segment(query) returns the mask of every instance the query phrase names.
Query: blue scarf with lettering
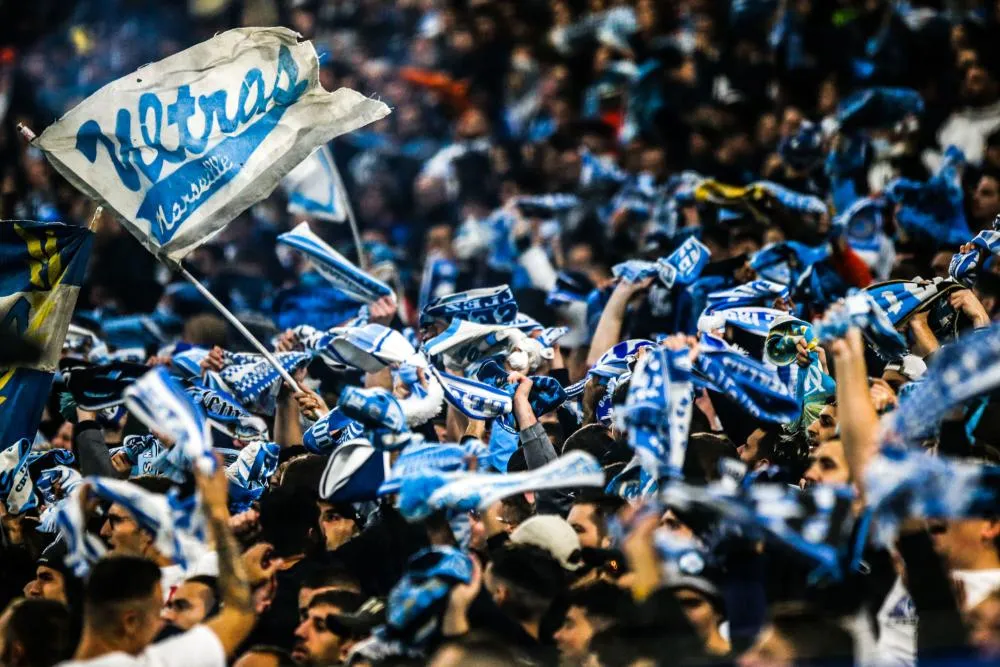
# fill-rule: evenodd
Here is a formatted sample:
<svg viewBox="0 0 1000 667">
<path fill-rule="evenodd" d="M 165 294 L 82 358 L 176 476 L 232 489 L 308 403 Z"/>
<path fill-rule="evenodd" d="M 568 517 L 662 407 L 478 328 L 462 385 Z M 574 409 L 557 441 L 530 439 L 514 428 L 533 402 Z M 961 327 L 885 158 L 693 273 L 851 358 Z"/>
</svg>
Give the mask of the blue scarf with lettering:
<svg viewBox="0 0 1000 667">
<path fill-rule="evenodd" d="M 512 292 L 507 284 L 502 286 L 470 290 L 433 299 L 420 313 L 420 326 L 425 326 L 436 320 L 449 320 L 458 319 L 483 324 L 511 324 L 519 311 Z"/>
<path fill-rule="evenodd" d="M 244 353 L 240 354 L 227 353 L 227 364 L 218 374 L 234 396 L 246 406 L 267 414 L 273 414 L 275 395 L 282 381 L 280 374 L 262 355 Z M 276 359 L 289 374 L 293 374 L 311 361 L 312 355 L 304 352 L 280 352 L 275 354 Z"/>
<path fill-rule="evenodd" d="M 248 441 L 267 439 L 268 431 L 266 424 L 262 419 L 249 413 L 233 395 L 219 389 L 212 389 L 195 386 L 190 386 L 186 391 L 190 394 L 196 405 L 201 406 L 211 422 L 236 439 Z"/>
<path fill-rule="evenodd" d="M 602 378 L 608 378 L 620 375 L 628 371 L 630 366 L 635 360 L 635 356 L 639 349 L 646 347 L 652 347 L 656 344 L 651 341 L 643 339 L 630 339 L 616 344 L 602 355 L 594 365 L 587 373 L 588 377 L 594 376 Z"/>
<path fill-rule="evenodd" d="M 449 473 L 467 471 L 469 460 L 474 458 L 484 462 L 487 456 L 486 446 L 480 441 L 472 440 L 464 444 L 449 443 L 423 443 L 410 445 L 402 451 L 378 490 L 378 495 L 382 496 L 397 493 L 406 479 L 432 473 Z"/>
<path fill-rule="evenodd" d="M 775 371 L 761 362 L 739 353 L 721 339 L 704 333 L 700 339 L 700 349 L 694 365 L 693 380 L 695 387 L 708 389 L 725 394 L 756 420 L 774 423 L 787 423 L 796 420 L 800 413 L 799 402 Z"/>
<path fill-rule="evenodd" d="M 667 257 L 654 262 L 639 260 L 629 260 L 613 267 L 614 276 L 630 283 L 635 283 L 655 275 L 668 290 L 675 285 L 688 285 L 697 279 L 710 260 L 710 252 L 706 246 L 693 237 L 689 237 Z"/>
</svg>

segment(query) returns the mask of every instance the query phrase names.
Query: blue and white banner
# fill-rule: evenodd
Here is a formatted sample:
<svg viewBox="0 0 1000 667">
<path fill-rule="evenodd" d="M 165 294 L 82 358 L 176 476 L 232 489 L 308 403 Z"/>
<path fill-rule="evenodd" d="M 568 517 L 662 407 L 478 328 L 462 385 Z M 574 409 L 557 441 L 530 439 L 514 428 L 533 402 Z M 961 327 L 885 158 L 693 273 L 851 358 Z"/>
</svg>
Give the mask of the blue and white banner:
<svg viewBox="0 0 1000 667">
<path fill-rule="evenodd" d="M 510 395 L 502 390 L 483 383 L 461 377 L 451 375 L 443 371 L 430 367 L 432 373 L 443 389 L 445 400 L 467 417 L 478 420 L 485 420 L 499 417 L 510 412 L 512 408 L 512 399 Z"/>
<path fill-rule="evenodd" d="M 215 470 L 215 460 L 212 454 L 212 441 L 209 422 L 204 412 L 163 367 L 156 367 L 133 384 L 125 392 L 125 403 L 129 410 L 150 429 L 158 430 L 174 439 L 174 448 L 179 450 L 188 464 L 206 473 Z"/>
<path fill-rule="evenodd" d="M 287 210 L 291 213 L 334 222 L 342 222 L 346 220 L 346 210 L 343 199 L 344 195 L 338 187 L 338 180 L 335 175 L 334 159 L 327 145 L 321 145 L 293 169 L 282 179 L 281 184 L 288 198 Z"/>
<path fill-rule="evenodd" d="M 278 242 L 289 246 L 303 253 L 308 257 L 319 274 L 337 288 L 356 301 L 367 304 L 393 294 L 392 288 L 388 285 L 360 269 L 330 246 L 310 229 L 308 222 L 302 222 L 292 230 L 278 236 Z"/>
<path fill-rule="evenodd" d="M 34 141 L 60 174 L 91 198 L 103 202 L 152 253 L 178 260 L 213 236 L 241 212 L 270 194 L 283 178 L 319 145 L 387 116 L 389 107 L 346 88 L 328 94 L 318 82 L 318 58 L 311 42 L 299 42 L 299 34 L 285 28 L 239 28 L 221 34 L 106 85 L 63 116 Z"/>
</svg>

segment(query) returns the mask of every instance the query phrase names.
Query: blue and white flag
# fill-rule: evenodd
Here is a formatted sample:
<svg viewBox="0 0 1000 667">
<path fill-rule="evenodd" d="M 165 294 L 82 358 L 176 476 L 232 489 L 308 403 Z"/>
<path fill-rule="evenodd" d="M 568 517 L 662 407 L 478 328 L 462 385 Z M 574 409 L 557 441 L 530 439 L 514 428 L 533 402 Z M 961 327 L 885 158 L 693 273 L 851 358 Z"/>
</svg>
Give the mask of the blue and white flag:
<svg viewBox="0 0 1000 667">
<path fill-rule="evenodd" d="M 633 372 L 625 405 L 617 411 L 616 419 L 629 431 L 629 443 L 637 452 L 640 463 L 649 476 L 658 480 L 665 477 L 681 478 L 694 402 L 692 396 L 692 365 L 688 349 L 672 350 L 656 346 L 644 355 Z"/>
<path fill-rule="evenodd" d="M 344 222 L 346 218 L 346 211 L 335 173 L 334 159 L 327 145 L 321 145 L 288 173 L 280 182 L 288 198 L 287 209 L 289 213 L 335 222 Z"/>
<path fill-rule="evenodd" d="M 799 402 L 775 371 L 761 362 L 741 354 L 717 337 L 703 333 L 700 339 L 700 349 L 694 365 L 695 371 L 693 378 L 695 386 L 707 388 L 726 395 L 735 402 L 754 419 L 774 423 L 787 423 L 798 418 L 800 411 Z"/>
<path fill-rule="evenodd" d="M 38 345 L 42 354 L 37 362 L 0 369 L 0 447 L 6 447 L 23 438 L 34 439 L 58 367 L 63 345 L 86 269 L 94 234 L 86 229 L 61 224 L 23 221 L 2 221 L 0 225 L 0 327 Z"/>
<path fill-rule="evenodd" d="M 34 494 L 34 485 L 30 477 L 27 463 L 32 446 L 31 441 L 26 438 L 22 439 L 0 450 L 0 499 L 10 514 L 16 515 L 33 508 L 37 505 L 37 499 Z"/>
<path fill-rule="evenodd" d="M 212 454 L 212 441 L 209 422 L 205 413 L 163 367 L 157 367 L 146 374 L 125 391 L 125 402 L 129 410 L 150 429 L 155 429 L 174 439 L 174 446 L 192 469 L 196 466 L 202 472 L 209 473 L 215 469 L 215 460 Z"/>
<path fill-rule="evenodd" d="M 518 313 L 518 306 L 509 285 L 500 286 L 470 290 L 441 297 L 433 300 L 422 309 L 420 316 L 420 323 L 422 327 L 436 320 L 443 320 L 447 321 L 456 319 L 484 325 L 508 325 L 514 321 Z"/>
<path fill-rule="evenodd" d="M 471 419 L 482 420 L 492 419 L 509 413 L 512 409 L 512 398 L 507 392 L 492 386 L 466 378 L 451 375 L 430 366 L 431 372 L 443 389 L 445 400 L 467 417 Z"/>
<path fill-rule="evenodd" d="M 915 444 L 938 424 L 948 412 L 969 399 L 993 390 L 1000 384 L 1000 324 L 970 332 L 953 343 L 942 347 L 936 352 L 920 382 L 900 400 L 897 408 L 882 417 L 881 436 L 883 443 L 905 445 Z"/>
<path fill-rule="evenodd" d="M 637 352 L 642 348 L 655 346 L 653 342 L 645 339 L 631 339 L 618 343 L 603 354 L 588 372 L 588 376 L 594 376 L 602 378 L 608 378 L 620 375 L 628 371 L 631 364 L 635 362 Z"/>
<path fill-rule="evenodd" d="M 61 175 L 91 198 L 102 202 L 152 253 L 178 260 L 213 236 L 240 213 L 270 194 L 283 178 L 320 145 L 388 115 L 388 106 L 346 88 L 328 94 L 318 82 L 319 65 L 313 45 L 288 28 L 241 28 L 228 31 L 106 85 L 63 116 L 34 141 Z"/>
<path fill-rule="evenodd" d="M 311 230 L 308 222 L 302 222 L 292 230 L 278 236 L 278 242 L 289 246 L 303 253 L 308 257 L 319 274 L 349 297 L 360 303 L 369 304 L 383 297 L 391 296 L 393 292 L 390 286 L 360 269 L 328 244 Z"/>
<path fill-rule="evenodd" d="M 237 513 L 249 509 L 251 503 L 259 499 L 267 485 L 270 477 L 276 472 L 279 463 L 280 447 L 275 443 L 271 442 L 257 441 L 240 450 L 236 460 L 226 468 L 226 474 L 229 484 L 229 504 L 232 511 Z"/>
</svg>

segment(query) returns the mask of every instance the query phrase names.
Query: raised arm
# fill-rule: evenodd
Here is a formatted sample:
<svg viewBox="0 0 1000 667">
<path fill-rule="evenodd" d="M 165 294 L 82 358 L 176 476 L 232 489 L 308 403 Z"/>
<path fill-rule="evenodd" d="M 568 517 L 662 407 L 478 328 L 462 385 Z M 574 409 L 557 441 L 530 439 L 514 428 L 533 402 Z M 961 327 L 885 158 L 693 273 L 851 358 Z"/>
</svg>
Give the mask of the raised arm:
<svg viewBox="0 0 1000 667">
<path fill-rule="evenodd" d="M 856 483 L 859 493 L 864 494 L 864 472 L 868 463 L 877 451 L 878 417 L 870 395 L 864 352 L 864 344 L 860 331 L 855 327 L 848 331 L 847 336 L 834 342 L 832 348 L 836 377 L 836 390 L 839 428 L 843 446 L 852 478 Z"/>
</svg>

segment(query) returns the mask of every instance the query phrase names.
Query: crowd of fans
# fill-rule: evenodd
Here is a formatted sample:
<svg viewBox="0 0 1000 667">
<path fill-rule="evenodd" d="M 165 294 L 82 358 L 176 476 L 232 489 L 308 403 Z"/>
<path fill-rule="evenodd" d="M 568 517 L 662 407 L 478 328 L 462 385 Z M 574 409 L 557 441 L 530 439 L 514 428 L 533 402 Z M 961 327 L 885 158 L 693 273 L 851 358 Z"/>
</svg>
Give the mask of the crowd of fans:
<svg viewBox="0 0 1000 667">
<path fill-rule="evenodd" d="M 32 448 L 36 506 L 18 513 L 0 502 L 0 664 L 13 667 L 65 665 L 613 665 L 971 664 L 1000 658 L 1000 511 L 940 521 L 903 516 L 890 544 L 878 541 L 866 500 L 876 492 L 865 474 L 876 466 L 878 418 L 909 409 L 905 397 L 953 340 L 990 326 L 1000 310 L 1000 265 L 987 260 L 993 248 L 967 244 L 1000 221 L 1000 5 L 973 0 L 241 0 L 37 2 L 0 14 L 12 31 L 0 54 L 0 217 L 91 225 L 96 239 L 63 360 Z M 501 303 L 517 304 L 490 332 L 523 331 L 492 350 L 512 406 L 505 419 L 476 420 L 441 397 L 439 371 L 483 380 L 453 356 L 416 368 L 405 359 L 352 367 L 318 353 L 294 369 L 297 389 L 276 381 L 268 398 L 234 407 L 254 415 L 217 435 L 222 466 L 179 474 L 162 463 L 173 442 L 120 407 L 87 408 L 71 386 L 72 368 L 135 363 L 165 370 L 197 390 L 251 348 L 192 287 L 155 260 L 127 231 L 64 181 L 14 129 L 19 122 L 40 130 L 107 82 L 231 27 L 290 26 L 316 45 L 324 88 L 349 87 L 387 102 L 392 115 L 331 145 L 359 222 L 365 256 L 356 258 L 348 225 L 311 220 L 311 230 L 391 287 L 394 294 L 363 305 L 325 281 L 305 258 L 275 240 L 306 218 L 289 215 L 280 188 L 190 255 L 186 265 L 257 337 L 282 352 L 308 351 L 318 335 L 368 325 L 396 331 L 417 351 L 453 331 L 440 304 Z M 917 302 L 903 320 L 890 313 L 907 349 L 887 364 L 876 341 L 850 326 L 817 344 L 794 340 L 781 380 L 816 369 L 820 387 L 800 396 L 794 419 L 761 415 L 716 384 L 695 390 L 680 475 L 684 489 L 771 484 L 803 496 L 827 487 L 850 495 L 834 564 L 768 532 L 671 495 L 636 454 L 635 422 L 622 425 L 632 386 L 659 351 L 705 355 L 705 333 L 764 364 L 770 324 L 707 308 L 726 289 L 733 306 L 778 310 L 805 322 L 829 321 L 846 296 L 889 280 L 904 280 Z M 465 471 L 536 475 L 580 451 L 599 462 L 603 486 L 522 489 L 475 511 L 416 511 L 404 501 L 426 473 Z M 206 553 L 195 562 L 179 563 L 134 504 L 100 501 L 93 479 L 125 480 L 157 498 L 198 491 L 204 517 Z M 957 406 L 919 445 L 928 454 L 985 466 L 1000 463 L 993 391 Z M 377 426 L 330 418 L 348 385 L 384 391 L 407 409 L 420 396 L 434 408 L 410 419 L 406 446 L 389 445 Z M 82 570 L 68 557 L 77 546 L 47 511 L 79 500 L 82 525 L 108 552 Z M 646 271 L 695 238 L 711 256 L 688 283 Z M 391 450 L 376 484 L 348 451 L 360 441 Z M 439 444 L 456 466 L 445 470 L 430 454 L 406 470 L 406 456 Z M 956 275 L 952 257 L 979 253 L 977 273 Z M 390 492 L 376 493 L 387 474 L 406 479 Z M 11 479 L 0 466 L 0 491 L 10 493 Z"/>
</svg>

